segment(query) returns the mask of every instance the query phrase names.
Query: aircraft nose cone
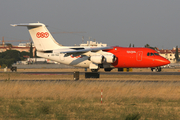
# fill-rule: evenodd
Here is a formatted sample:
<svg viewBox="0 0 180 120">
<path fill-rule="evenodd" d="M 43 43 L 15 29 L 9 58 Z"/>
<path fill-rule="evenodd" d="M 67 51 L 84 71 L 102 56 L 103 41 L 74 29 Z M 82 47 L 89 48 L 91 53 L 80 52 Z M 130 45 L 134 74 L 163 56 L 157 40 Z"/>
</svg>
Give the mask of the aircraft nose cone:
<svg viewBox="0 0 180 120">
<path fill-rule="evenodd" d="M 170 62 L 170 61 L 164 58 L 157 59 L 158 63 L 159 61 L 160 66 L 166 65 L 171 63 Z"/>
<path fill-rule="evenodd" d="M 171 63 L 170 62 L 170 61 L 166 59 L 164 62 L 166 65 Z"/>
</svg>

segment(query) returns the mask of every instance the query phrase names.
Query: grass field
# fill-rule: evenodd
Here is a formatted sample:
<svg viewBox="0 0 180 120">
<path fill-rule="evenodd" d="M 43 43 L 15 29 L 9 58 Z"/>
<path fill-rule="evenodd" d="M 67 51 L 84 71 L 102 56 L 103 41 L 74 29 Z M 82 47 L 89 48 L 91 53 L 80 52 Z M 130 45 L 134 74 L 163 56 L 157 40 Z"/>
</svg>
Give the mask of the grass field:
<svg viewBox="0 0 180 120">
<path fill-rule="evenodd" d="M 76 120 L 77 119 L 96 119 L 100 120 L 119 119 L 123 120 L 128 119 L 137 119 L 144 120 L 148 119 L 157 120 L 162 119 L 160 120 L 180 119 L 180 82 L 172 82 L 175 81 L 179 81 L 180 80 L 179 76 L 173 76 L 169 75 L 161 76 L 150 76 L 135 75 L 131 76 L 123 75 L 114 75 L 112 76 L 102 75 L 100 79 L 104 79 L 110 82 L 89 81 L 85 81 L 83 74 L 80 77 L 81 80 L 77 81 L 73 81 L 72 75 L 26 75 L 19 73 L 0 73 L 0 79 L 4 81 L 0 81 L 0 119 L 68 119 Z M 42 79 L 52 80 L 59 79 L 71 79 L 70 81 L 56 82 L 32 82 L 10 81 L 13 79 L 20 80 L 27 79 L 25 80 L 35 79 L 39 80 Z M 120 80 L 135 80 L 139 79 L 143 81 L 149 80 L 164 81 L 166 82 L 111 82 L 111 80 Z M 103 101 L 101 104 L 101 90 L 103 90 Z"/>
</svg>

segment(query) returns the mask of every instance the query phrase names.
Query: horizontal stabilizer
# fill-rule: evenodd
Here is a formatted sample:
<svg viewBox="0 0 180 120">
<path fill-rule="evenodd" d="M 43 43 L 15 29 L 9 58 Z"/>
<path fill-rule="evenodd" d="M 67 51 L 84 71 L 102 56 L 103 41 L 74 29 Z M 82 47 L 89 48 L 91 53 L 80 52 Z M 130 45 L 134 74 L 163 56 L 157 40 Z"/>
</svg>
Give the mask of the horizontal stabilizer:
<svg viewBox="0 0 180 120">
<path fill-rule="evenodd" d="M 39 27 L 43 25 L 44 24 L 38 23 L 22 23 L 20 24 L 11 24 L 11 26 L 16 27 L 17 26 L 21 26 L 34 27 Z"/>
</svg>

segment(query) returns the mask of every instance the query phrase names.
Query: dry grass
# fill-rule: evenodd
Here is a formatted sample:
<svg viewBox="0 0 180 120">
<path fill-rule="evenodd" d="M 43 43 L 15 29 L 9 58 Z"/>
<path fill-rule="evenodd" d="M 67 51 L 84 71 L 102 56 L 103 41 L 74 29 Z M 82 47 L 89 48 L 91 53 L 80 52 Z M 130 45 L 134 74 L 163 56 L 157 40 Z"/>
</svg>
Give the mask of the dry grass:
<svg viewBox="0 0 180 120">
<path fill-rule="evenodd" d="M 0 87 L 0 97 L 7 98 L 50 98 L 57 99 L 82 98 L 86 99 L 93 98 L 100 98 L 100 92 L 102 88 L 104 91 L 104 99 L 119 98 L 129 97 L 148 98 L 152 98 L 173 99 L 180 99 L 180 83 L 151 83 L 147 83 L 139 82 L 141 83 L 111 82 L 84 82 L 86 81 L 78 82 L 74 81 L 74 82 L 69 81 L 67 82 L 12 82 L 8 81 L 10 82 L 1 82 Z"/>
<path fill-rule="evenodd" d="M 0 109 L 0 117 L 7 119 L 15 119 L 13 118 L 22 119 L 28 118 L 31 119 L 35 118 L 38 119 L 104 119 L 125 119 L 130 117 L 131 119 L 136 116 L 142 119 L 178 119 L 180 116 L 180 83 L 146 83 L 142 82 L 138 83 L 116 82 L 89 82 L 83 81 L 49 82 L 17 82 L 8 81 L 4 82 L 1 82 L 0 87 Z M 100 99 L 101 95 L 101 89 L 103 89 L 103 102 L 102 105 Z"/>
<path fill-rule="evenodd" d="M 152 75 L 100 75 L 100 79 L 96 79 L 96 81 L 90 81 L 94 79 L 85 79 L 84 75 L 80 75 L 80 81 L 73 81 L 73 75 L 32 75 L 17 73 L 0 73 L 0 92 L 0 119 L 73 119 L 98 119 L 102 120 L 117 119 L 125 119 L 129 118 L 131 119 L 135 117 L 142 119 L 179 119 L 180 115 L 180 82 L 169 82 L 172 81 L 179 81 L 180 77 L 171 75 L 164 75 L 160 76 L 156 75 L 150 76 Z M 10 81 L 13 80 L 59 80 L 61 79 L 65 79 L 70 81 L 62 81 L 58 82 L 54 81 L 39 82 L 25 81 Z M 124 80 L 159 81 L 165 81 L 163 82 L 122 82 L 110 81 L 113 80 Z M 101 105 L 101 91 L 103 88 L 103 102 Z M 105 82 L 101 82 L 97 80 L 108 80 Z"/>
</svg>

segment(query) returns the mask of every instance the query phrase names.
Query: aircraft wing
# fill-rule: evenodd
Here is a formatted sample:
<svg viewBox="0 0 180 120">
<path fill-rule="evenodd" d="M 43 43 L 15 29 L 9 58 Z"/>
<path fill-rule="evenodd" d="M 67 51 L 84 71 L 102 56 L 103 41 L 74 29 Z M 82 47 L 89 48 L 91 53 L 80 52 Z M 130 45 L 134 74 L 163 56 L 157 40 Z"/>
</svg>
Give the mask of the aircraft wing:
<svg viewBox="0 0 180 120">
<path fill-rule="evenodd" d="M 64 53 L 68 55 L 75 54 L 82 54 L 88 52 L 96 52 L 100 50 L 106 50 L 113 49 L 113 47 L 97 47 L 87 48 L 81 47 L 83 48 L 69 48 L 73 50 L 69 50 L 60 52 L 60 53 Z"/>
</svg>

